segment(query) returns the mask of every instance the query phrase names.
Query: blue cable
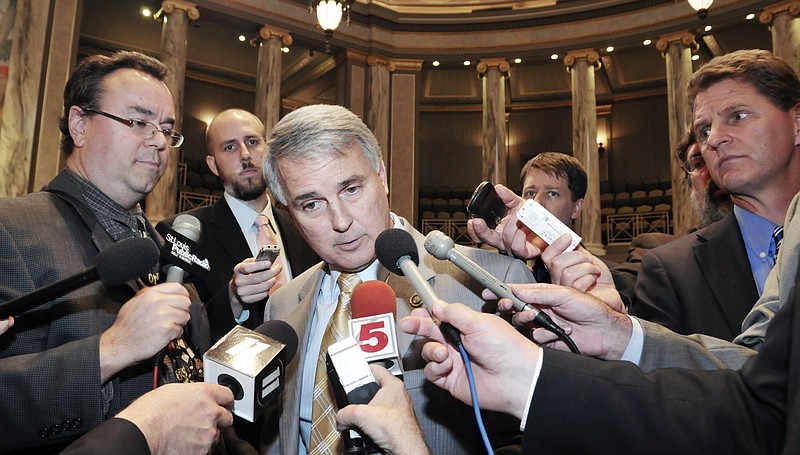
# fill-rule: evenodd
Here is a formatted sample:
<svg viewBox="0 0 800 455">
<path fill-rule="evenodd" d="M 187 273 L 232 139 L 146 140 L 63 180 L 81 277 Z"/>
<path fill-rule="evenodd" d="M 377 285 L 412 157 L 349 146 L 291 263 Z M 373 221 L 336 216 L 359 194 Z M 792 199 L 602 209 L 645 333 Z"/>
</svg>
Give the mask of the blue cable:
<svg viewBox="0 0 800 455">
<path fill-rule="evenodd" d="M 474 378 L 468 354 L 462 343 L 458 343 L 458 347 L 462 357 L 465 367 L 472 398 L 472 404 L 481 436 L 488 454 L 491 455 L 494 453 L 488 438 L 483 421 L 476 391 Z"/>
</svg>

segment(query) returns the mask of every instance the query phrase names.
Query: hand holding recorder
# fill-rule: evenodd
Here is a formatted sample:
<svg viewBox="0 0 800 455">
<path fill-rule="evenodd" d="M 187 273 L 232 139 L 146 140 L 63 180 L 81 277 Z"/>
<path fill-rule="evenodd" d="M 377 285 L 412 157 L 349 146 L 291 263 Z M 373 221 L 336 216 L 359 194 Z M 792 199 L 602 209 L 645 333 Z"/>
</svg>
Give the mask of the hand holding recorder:
<svg viewBox="0 0 800 455">
<path fill-rule="evenodd" d="M 270 292 L 276 285 L 283 268 L 281 262 L 277 260 L 281 249 L 276 245 L 265 245 L 254 258 L 248 258 L 236 265 L 233 270 L 233 275 L 229 284 L 230 302 L 236 316 L 243 310 L 243 304 L 252 304 L 267 298 Z"/>
</svg>

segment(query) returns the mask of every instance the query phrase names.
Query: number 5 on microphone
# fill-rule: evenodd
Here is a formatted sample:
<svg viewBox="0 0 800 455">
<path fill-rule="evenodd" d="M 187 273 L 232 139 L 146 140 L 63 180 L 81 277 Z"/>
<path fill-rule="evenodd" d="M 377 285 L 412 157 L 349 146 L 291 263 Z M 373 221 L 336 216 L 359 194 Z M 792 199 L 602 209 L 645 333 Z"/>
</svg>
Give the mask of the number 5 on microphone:
<svg viewBox="0 0 800 455">
<path fill-rule="evenodd" d="M 355 338 L 368 361 L 390 357 L 397 353 L 396 331 L 394 319 L 391 313 L 377 315 L 354 319 L 349 320 L 349 326 L 351 335 Z"/>
</svg>

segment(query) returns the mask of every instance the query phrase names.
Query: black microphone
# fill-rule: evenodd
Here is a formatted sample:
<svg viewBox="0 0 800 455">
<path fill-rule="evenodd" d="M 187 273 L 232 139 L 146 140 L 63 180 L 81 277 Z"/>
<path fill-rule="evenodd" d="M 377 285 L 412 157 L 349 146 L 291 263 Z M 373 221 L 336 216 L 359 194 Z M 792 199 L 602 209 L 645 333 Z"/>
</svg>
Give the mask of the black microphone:
<svg viewBox="0 0 800 455">
<path fill-rule="evenodd" d="M 455 249 L 454 241 L 441 231 L 434 230 L 427 235 L 425 241 L 425 249 L 437 259 L 450 261 L 500 298 L 507 298 L 511 300 L 515 309 L 519 311 L 534 311 L 536 315 L 533 322 L 560 336 L 565 334 L 564 330 L 559 326 L 545 313 L 517 298 L 506 284 L 492 275 L 487 271 Z"/>
<path fill-rule="evenodd" d="M 157 246 L 152 240 L 145 238 L 130 238 L 115 243 L 100 251 L 95 259 L 95 265 L 85 271 L 56 282 L 20 297 L 0 304 L 0 318 L 7 318 L 49 302 L 92 282 L 99 280 L 106 286 L 118 286 L 144 275 L 151 271 L 158 261 L 159 253 Z"/>
<path fill-rule="evenodd" d="M 432 304 L 438 298 L 434 291 L 418 270 L 419 256 L 413 237 L 407 232 L 401 229 L 387 229 L 376 238 L 375 248 L 377 257 L 381 264 L 396 275 L 406 276 L 418 294 L 428 310 L 432 315 Z M 439 322 L 439 327 L 445 337 L 455 345 L 461 344 L 460 331 L 447 322 Z"/>
<path fill-rule="evenodd" d="M 205 382 L 224 385 L 231 389 L 234 395 L 233 413 L 242 418 L 251 422 L 255 421 L 264 406 L 277 397 L 283 389 L 284 385 L 286 365 L 293 359 L 299 344 L 297 334 L 288 323 L 278 320 L 264 322 L 253 331 L 239 325 L 235 327 L 209 349 L 203 356 Z"/>
<path fill-rule="evenodd" d="M 166 282 L 173 282 L 182 283 L 186 274 L 185 270 L 186 266 L 175 265 L 174 263 L 183 264 L 181 263 L 191 264 L 193 255 L 190 248 L 199 241 L 201 234 L 201 223 L 196 217 L 186 214 L 180 214 L 175 219 L 172 225 L 171 230 L 166 236 L 168 254 L 166 255 L 171 263 L 165 267 L 166 275 Z M 174 235 L 179 234 L 182 238 Z M 187 241 L 191 241 L 191 245 Z"/>
<path fill-rule="evenodd" d="M 375 380 L 367 362 L 366 358 L 353 337 L 347 337 L 330 345 L 326 354 L 326 370 L 336 403 L 337 409 L 341 409 L 351 404 L 368 404 L 380 388 Z M 344 455 L 360 455 L 378 452 L 379 448 L 365 435 L 358 428 L 350 428 L 341 432 L 344 445 Z"/>
</svg>

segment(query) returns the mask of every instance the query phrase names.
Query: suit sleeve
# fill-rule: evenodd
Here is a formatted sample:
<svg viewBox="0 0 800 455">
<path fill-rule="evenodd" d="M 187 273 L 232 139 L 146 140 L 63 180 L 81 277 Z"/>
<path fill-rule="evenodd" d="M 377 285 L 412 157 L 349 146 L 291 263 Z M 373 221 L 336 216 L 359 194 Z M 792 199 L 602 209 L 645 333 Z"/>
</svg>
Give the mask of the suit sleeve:
<svg viewBox="0 0 800 455">
<path fill-rule="evenodd" d="M 65 455 L 99 455 L 103 454 L 130 455 L 149 455 L 150 451 L 146 439 L 139 429 L 131 422 L 124 419 L 114 418 L 105 422 L 70 445 L 60 454 Z"/>
<path fill-rule="evenodd" d="M 765 338 L 768 326 L 776 314 L 780 307 L 779 293 L 780 291 L 780 284 L 779 280 L 781 264 L 779 263 L 773 269 L 767 277 L 762 295 L 747 315 L 742 323 L 742 333 L 737 336 L 734 340 L 735 343 L 757 350 L 759 350 Z"/>
<path fill-rule="evenodd" d="M 751 393 L 740 373 L 730 370 L 721 370 L 700 372 L 688 370 L 661 370 L 647 374 L 628 362 L 606 362 L 562 352 L 545 350 L 543 369 L 532 400 L 523 440 L 522 453 L 604 453 L 627 454 L 656 453 L 703 453 L 748 454 L 776 452 L 782 443 L 782 427 L 780 419 Z"/>
<path fill-rule="evenodd" d="M 733 369 L 737 370 L 741 368 L 747 360 L 755 355 L 756 351 L 728 341 L 705 335 L 695 334 L 687 336 L 677 334 L 658 324 L 639 319 L 644 333 L 644 342 L 642 354 L 639 364 L 640 368 L 645 371 L 651 371 L 661 368 L 687 368 L 697 370 Z"/>
<path fill-rule="evenodd" d="M 674 290 L 672 278 L 666 269 L 657 251 L 653 250 L 646 254 L 642 261 L 636 280 L 634 291 L 634 297 L 631 303 L 631 314 L 636 316 L 662 325 L 676 332 L 684 332 L 683 317 L 679 304 L 680 300 Z"/>
<path fill-rule="evenodd" d="M 101 391 L 99 357 L 99 336 L 96 335 L 54 346 L 48 341 L 53 335 L 50 322 L 51 312 L 45 311 L 31 311 L 23 318 L 19 318 L 14 327 L 0 338 L 0 351 L 3 355 L 0 364 L 0 412 L 5 418 L 0 428 L 0 452 L 15 448 L 54 443 L 74 438 L 104 421 L 103 410 L 107 404 Z M 35 287 L 27 266 L 19 259 L 24 257 L 4 225 L 0 224 L 0 243 L 4 250 L 0 258 L 0 271 L 3 275 L 0 285 L 0 302 L 8 301 Z"/>
</svg>

